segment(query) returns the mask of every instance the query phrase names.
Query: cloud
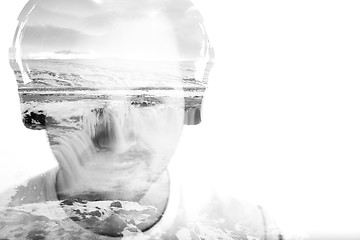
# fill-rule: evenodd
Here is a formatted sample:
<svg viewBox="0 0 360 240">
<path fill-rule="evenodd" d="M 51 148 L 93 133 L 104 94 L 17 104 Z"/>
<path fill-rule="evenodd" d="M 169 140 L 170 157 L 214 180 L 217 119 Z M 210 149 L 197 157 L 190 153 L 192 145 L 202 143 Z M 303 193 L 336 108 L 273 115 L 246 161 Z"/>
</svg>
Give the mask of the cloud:
<svg viewBox="0 0 360 240">
<path fill-rule="evenodd" d="M 102 4 L 103 2 L 103 0 L 91 0 L 95 3 L 98 4 Z"/>
<path fill-rule="evenodd" d="M 82 23 L 82 18 L 67 13 L 63 13 L 58 11 L 55 9 L 47 9 L 43 8 L 39 3 L 30 14 L 29 13 L 27 24 L 29 26 L 52 26 L 62 28 L 76 29 L 80 28 L 80 27 Z"/>
<path fill-rule="evenodd" d="M 110 30 L 113 27 L 119 24 L 121 14 L 117 12 L 111 11 L 100 14 L 94 15 L 87 17 L 82 20 L 82 23 L 86 31 L 93 32 L 91 33 L 98 34 L 103 33 Z"/>
<path fill-rule="evenodd" d="M 151 10 L 145 10 L 142 8 L 136 8 L 128 6 L 130 4 L 126 4 L 121 8 L 114 7 L 110 9 L 104 8 L 104 6 L 100 7 L 97 11 L 93 11 L 83 16 L 76 15 L 74 12 L 64 12 L 63 9 L 58 9 L 54 7 L 53 9 L 47 9 L 40 4 L 28 15 L 28 26 L 51 26 L 61 28 L 65 28 L 80 31 L 86 34 L 97 35 L 101 35 L 111 30 L 111 28 L 120 24 L 125 21 L 132 21 L 141 18 L 150 14 Z"/>
<path fill-rule="evenodd" d="M 45 48 L 56 48 L 65 49 L 63 48 L 73 49 L 73 47 L 78 46 L 85 39 L 91 37 L 79 31 L 72 29 L 58 27 L 48 26 L 27 26 L 23 31 L 23 37 L 21 43 L 26 46 L 42 46 Z"/>
<path fill-rule="evenodd" d="M 108 12 L 113 11 L 121 13 L 120 17 L 126 14 L 135 14 L 140 12 L 144 12 L 150 9 L 158 8 L 158 9 L 162 8 L 171 1 L 165 0 L 138 0 L 134 1 L 124 0 L 60 0 L 48 0 L 44 1 L 39 1 L 36 6 L 36 8 L 40 7 L 49 11 L 55 11 L 59 13 L 70 15 L 80 18 L 84 18 L 105 13 Z"/>
<path fill-rule="evenodd" d="M 198 57 L 203 46 L 205 37 L 199 25 L 203 21 L 198 11 L 194 10 L 192 3 L 187 0 L 139 0 L 135 1 L 123 0 L 61 0 L 40 1 L 34 10 L 29 16 L 29 20 L 23 31 L 22 46 L 23 54 L 28 56 L 40 53 L 52 53 L 52 54 L 73 56 L 91 52 L 98 55 L 126 55 L 130 56 L 157 55 L 171 56 L 174 54 L 164 54 L 168 51 L 163 46 L 176 43 L 181 57 L 186 58 L 194 58 Z"/>
<path fill-rule="evenodd" d="M 21 47 L 23 56 L 28 57 L 44 52 L 49 52 L 64 51 L 64 49 L 72 53 L 81 52 L 88 52 L 90 47 L 88 43 L 89 39 L 93 39 L 93 45 L 96 45 L 97 41 L 97 37 L 92 36 L 88 35 L 76 30 L 72 29 L 62 28 L 50 26 L 26 26 L 23 31 L 23 36 L 21 42 Z"/>
<path fill-rule="evenodd" d="M 52 11 L 56 10 L 56 12 L 70 15 L 78 17 L 86 17 L 95 14 L 97 14 L 100 8 L 99 9 L 99 4 L 95 2 L 97 1 L 81 0 L 61 0 L 63 1 L 55 0 L 48 0 L 44 1 L 40 1 L 37 5 L 37 7 L 39 6 L 50 11 Z"/>
</svg>

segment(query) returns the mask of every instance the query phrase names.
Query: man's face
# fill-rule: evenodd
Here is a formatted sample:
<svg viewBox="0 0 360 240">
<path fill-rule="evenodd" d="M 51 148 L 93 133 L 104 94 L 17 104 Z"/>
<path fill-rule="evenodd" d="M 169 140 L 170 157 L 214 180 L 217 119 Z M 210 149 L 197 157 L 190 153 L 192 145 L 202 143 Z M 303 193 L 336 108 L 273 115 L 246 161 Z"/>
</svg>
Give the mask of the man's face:
<svg viewBox="0 0 360 240">
<path fill-rule="evenodd" d="M 148 45 L 146 28 L 154 28 L 153 34 L 158 35 L 157 41 L 164 42 L 165 53 L 170 56 L 177 56 L 176 42 L 168 21 L 164 16 L 159 15 L 150 21 L 142 19 L 128 23 L 132 28 L 120 27 L 121 32 L 114 32 L 114 38 L 123 35 L 120 43 L 129 43 L 133 38 L 138 44 L 129 44 L 127 53 L 135 52 L 135 59 L 116 59 L 111 57 L 78 59 L 71 58 L 65 59 L 26 59 L 22 61 L 31 81 L 19 89 L 23 101 L 22 108 L 27 126 L 37 128 L 43 116 L 51 148 L 59 164 L 59 171 L 56 185 L 58 196 L 62 197 L 89 192 L 103 193 L 105 198 L 116 198 L 126 200 L 138 200 L 163 173 L 174 151 L 180 136 L 184 120 L 184 100 L 182 76 L 181 63 L 167 59 L 156 59 L 152 52 L 156 51 L 160 53 L 164 51 L 157 45 Z M 138 45 L 144 52 L 143 59 L 138 58 Z M 25 35 L 30 27 L 24 29 L 24 42 L 32 35 Z M 100 47 L 98 54 L 104 49 Z M 33 53 L 29 51 L 24 54 Z"/>
</svg>

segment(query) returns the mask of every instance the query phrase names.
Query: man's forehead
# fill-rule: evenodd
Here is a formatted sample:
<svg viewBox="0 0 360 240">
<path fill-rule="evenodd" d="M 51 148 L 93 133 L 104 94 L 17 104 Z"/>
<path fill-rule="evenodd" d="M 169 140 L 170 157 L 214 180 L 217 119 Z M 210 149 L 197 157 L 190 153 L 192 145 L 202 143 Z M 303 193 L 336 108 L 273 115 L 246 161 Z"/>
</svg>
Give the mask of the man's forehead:
<svg viewBox="0 0 360 240">
<path fill-rule="evenodd" d="M 23 58 L 84 58 L 117 57 L 124 59 L 195 59 L 201 56 L 205 37 L 200 26 L 201 17 L 189 1 L 167 0 L 147 0 L 131 1 L 119 0 L 113 1 L 107 0 L 103 1 L 81 0 L 74 1 L 66 0 L 49 0 L 37 2 L 30 12 L 23 12 L 27 20 L 22 36 L 21 47 Z"/>
<path fill-rule="evenodd" d="M 108 2 L 100 4 L 95 4 L 90 1 L 40 1 L 28 15 L 28 19 L 23 32 L 21 43 L 22 56 L 27 59 L 42 58 L 99 58 L 146 59 L 160 60 L 169 59 L 179 59 L 184 57 L 178 50 L 179 43 L 173 20 L 164 9 L 158 6 L 152 7 L 140 6 L 136 8 L 128 2 L 139 2 L 137 1 L 120 1 L 108 9 L 107 6 Z M 125 11 L 129 8 L 135 8 L 131 10 Z M 77 2 L 73 8 L 73 2 Z"/>
</svg>

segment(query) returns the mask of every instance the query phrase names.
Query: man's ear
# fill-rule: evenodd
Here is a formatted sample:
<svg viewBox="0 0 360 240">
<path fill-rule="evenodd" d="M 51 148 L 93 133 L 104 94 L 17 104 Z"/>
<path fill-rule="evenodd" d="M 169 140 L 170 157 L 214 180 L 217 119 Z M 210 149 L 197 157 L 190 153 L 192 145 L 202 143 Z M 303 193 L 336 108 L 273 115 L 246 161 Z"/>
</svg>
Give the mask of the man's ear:
<svg viewBox="0 0 360 240">
<path fill-rule="evenodd" d="M 197 125 L 201 123 L 201 116 L 202 102 L 202 98 L 198 98 L 200 99 L 192 99 L 190 103 L 188 100 L 186 100 L 185 105 L 184 124 L 187 125 Z"/>
<path fill-rule="evenodd" d="M 26 111 L 22 112 L 22 119 L 25 126 L 26 127 L 30 129 L 41 130 L 46 128 L 46 116 L 43 112 L 42 110 L 37 111 L 25 110 Z"/>
</svg>

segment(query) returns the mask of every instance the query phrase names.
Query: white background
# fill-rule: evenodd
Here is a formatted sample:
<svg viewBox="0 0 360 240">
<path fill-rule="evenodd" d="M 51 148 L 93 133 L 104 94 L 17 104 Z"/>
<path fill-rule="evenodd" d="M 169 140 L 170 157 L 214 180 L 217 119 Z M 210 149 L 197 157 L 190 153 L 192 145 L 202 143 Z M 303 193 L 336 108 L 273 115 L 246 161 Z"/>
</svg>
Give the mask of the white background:
<svg viewBox="0 0 360 240">
<path fill-rule="evenodd" d="M 191 164 L 187 171 L 189 181 L 199 181 L 198 186 L 212 186 L 226 193 L 261 204 L 273 215 L 285 233 L 290 235 L 306 233 L 311 236 L 337 239 L 360 238 L 360 172 L 359 168 L 360 152 L 360 3 L 356 1 L 276 1 L 196 0 L 195 2 L 202 11 L 209 36 L 216 50 L 216 64 L 211 75 L 205 102 L 202 125 L 196 126 L 187 126 L 175 158 Z M 26 2 L 25 0 L 2 1 L 1 13 L 0 64 L 1 73 L 0 98 L 1 113 L 0 124 L 2 128 L 0 140 L 0 189 L 25 179 L 50 167 L 55 164 L 46 140 L 44 132 L 27 130 L 22 126 L 15 79 L 8 64 L 7 55 L 17 23 L 16 18 Z M 199 187 L 193 191 L 202 191 Z"/>
</svg>

